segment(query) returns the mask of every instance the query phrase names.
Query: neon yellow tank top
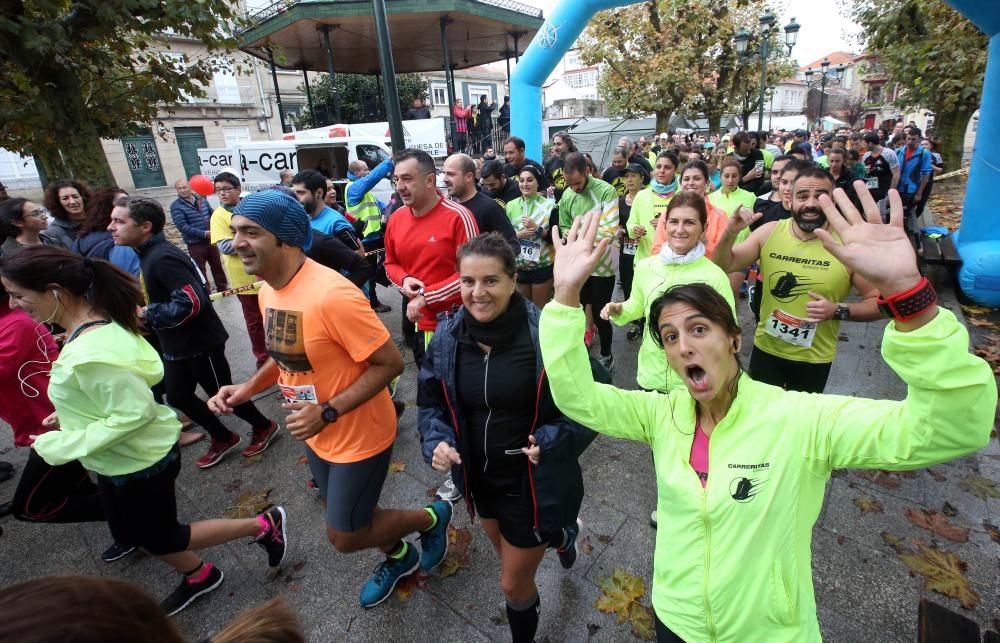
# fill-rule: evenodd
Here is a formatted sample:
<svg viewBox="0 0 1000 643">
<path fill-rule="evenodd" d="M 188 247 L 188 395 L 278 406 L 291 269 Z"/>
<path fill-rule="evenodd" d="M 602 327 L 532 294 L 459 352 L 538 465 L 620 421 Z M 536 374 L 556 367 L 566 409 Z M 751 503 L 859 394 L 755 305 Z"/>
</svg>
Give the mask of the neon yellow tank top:
<svg viewBox="0 0 1000 643">
<path fill-rule="evenodd" d="M 779 221 L 763 246 L 759 263 L 763 288 L 760 320 L 755 333 L 755 346 L 772 355 L 794 361 L 820 364 L 832 362 L 835 356 L 839 321 L 831 320 L 811 324 L 804 321 L 808 316 L 806 306 L 811 300 L 809 293 L 814 292 L 835 303 L 843 302 L 852 287 L 851 276 L 845 266 L 824 248 L 818 238 L 803 242 L 791 232 L 792 219 Z"/>
</svg>

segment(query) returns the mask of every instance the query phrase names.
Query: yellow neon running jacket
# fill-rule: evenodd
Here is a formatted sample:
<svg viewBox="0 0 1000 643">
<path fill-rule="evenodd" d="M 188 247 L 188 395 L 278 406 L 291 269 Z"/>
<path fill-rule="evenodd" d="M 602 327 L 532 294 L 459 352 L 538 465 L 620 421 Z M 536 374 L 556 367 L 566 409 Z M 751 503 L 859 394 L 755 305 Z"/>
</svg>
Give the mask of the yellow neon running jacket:
<svg viewBox="0 0 1000 643">
<path fill-rule="evenodd" d="M 915 332 L 900 333 L 889 323 L 882 345 L 883 358 L 909 386 L 906 401 L 891 401 L 789 392 L 742 377 L 733 407 L 711 435 L 709 478 L 705 490 L 688 462 L 695 426 L 695 404 L 686 389 L 663 394 L 622 390 L 592 381 L 586 347 L 579 340 L 585 325 L 583 310 L 551 302 L 544 308 L 540 328 L 540 343 L 554 401 L 566 416 L 600 432 L 649 444 L 653 453 L 657 483 L 659 517 L 654 558 L 652 603 L 658 617 L 686 642 L 795 642 L 820 640 L 811 573 L 811 533 L 823 500 L 825 484 L 834 468 L 916 469 L 962 456 L 987 445 L 997 403 L 997 387 L 989 365 L 968 353 L 968 334 L 949 310 L 941 309 L 935 319 Z"/>
</svg>

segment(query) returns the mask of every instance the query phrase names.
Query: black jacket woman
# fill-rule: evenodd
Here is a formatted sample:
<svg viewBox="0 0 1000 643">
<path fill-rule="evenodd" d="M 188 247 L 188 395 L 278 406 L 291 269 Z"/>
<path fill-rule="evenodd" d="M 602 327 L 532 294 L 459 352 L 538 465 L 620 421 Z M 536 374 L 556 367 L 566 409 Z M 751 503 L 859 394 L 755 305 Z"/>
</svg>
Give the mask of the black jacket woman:
<svg viewBox="0 0 1000 643">
<path fill-rule="evenodd" d="M 419 376 L 420 395 L 419 424 L 425 458 L 437 471 L 450 471 L 472 514 L 479 513 L 484 528 L 501 560 L 501 580 L 513 642 L 532 641 L 537 628 L 539 601 L 534 575 L 548 546 L 557 548 L 562 566 L 568 569 L 576 560 L 577 515 L 583 498 L 583 479 L 577 459 L 594 438 L 596 433 L 566 418 L 556 407 L 549 391 L 538 340 L 539 310 L 516 291 L 515 257 L 508 243 L 496 233 L 481 234 L 459 249 L 458 259 L 463 307 L 440 325 L 429 346 Z"/>
</svg>

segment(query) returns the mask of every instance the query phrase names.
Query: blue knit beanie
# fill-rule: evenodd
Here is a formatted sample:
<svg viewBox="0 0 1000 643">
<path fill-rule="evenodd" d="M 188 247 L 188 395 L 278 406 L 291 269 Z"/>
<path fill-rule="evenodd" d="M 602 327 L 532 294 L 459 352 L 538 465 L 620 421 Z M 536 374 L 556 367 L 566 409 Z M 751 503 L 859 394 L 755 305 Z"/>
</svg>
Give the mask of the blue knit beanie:
<svg viewBox="0 0 1000 643">
<path fill-rule="evenodd" d="M 270 189 L 243 197 L 233 211 L 233 214 L 246 217 L 270 232 L 284 243 L 301 248 L 307 252 L 312 246 L 312 234 L 309 217 L 301 203 L 293 196 L 278 190 Z"/>
</svg>

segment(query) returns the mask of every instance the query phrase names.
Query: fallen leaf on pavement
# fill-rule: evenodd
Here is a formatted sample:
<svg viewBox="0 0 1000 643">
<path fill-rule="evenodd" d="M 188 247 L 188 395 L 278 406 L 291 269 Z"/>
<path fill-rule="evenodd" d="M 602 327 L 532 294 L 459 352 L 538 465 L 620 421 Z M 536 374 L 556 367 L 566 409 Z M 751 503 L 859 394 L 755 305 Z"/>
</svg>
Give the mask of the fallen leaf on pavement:
<svg viewBox="0 0 1000 643">
<path fill-rule="evenodd" d="M 468 529 L 449 526 L 448 531 L 448 553 L 438 568 L 439 576 L 445 578 L 455 574 L 461 569 L 467 567 L 470 555 L 472 536 Z"/>
<path fill-rule="evenodd" d="M 924 577 L 924 586 L 926 590 L 934 591 L 946 596 L 958 599 L 963 608 L 971 609 L 980 603 L 980 596 L 970 585 L 965 575 L 966 563 L 953 553 L 926 545 L 918 539 L 913 539 L 912 543 L 916 548 L 916 552 L 911 549 L 900 539 L 886 532 L 882 532 L 883 540 L 895 550 L 899 558 L 911 571 Z"/>
<path fill-rule="evenodd" d="M 242 485 L 242 480 L 238 479 L 235 479 L 230 482 L 223 485 L 224 491 L 231 493 L 239 489 Z"/>
<path fill-rule="evenodd" d="M 884 513 L 882 504 L 876 499 L 863 494 L 860 497 L 854 498 L 853 503 L 860 509 L 862 514 L 867 513 Z"/>
<path fill-rule="evenodd" d="M 239 465 L 242 467 L 248 467 L 253 466 L 261 462 L 263 458 L 262 454 L 258 454 L 253 456 L 244 458 Z"/>
<path fill-rule="evenodd" d="M 426 579 L 429 575 L 422 570 L 418 571 L 407 576 L 400 580 L 396 588 L 396 594 L 401 602 L 405 602 L 410 596 L 415 589 L 423 589 L 426 585 Z"/>
<path fill-rule="evenodd" d="M 958 512 L 957 508 L 956 508 L 948 502 L 944 501 L 942 508 L 942 512 L 945 516 L 949 517 L 953 517 L 957 516 Z"/>
<path fill-rule="evenodd" d="M 639 602 L 645 593 L 645 582 L 643 578 L 629 574 L 621 570 L 616 570 L 612 576 L 600 578 L 599 584 L 602 594 L 594 604 L 595 608 L 602 612 L 616 615 L 618 623 L 629 622 L 634 635 L 644 640 L 655 640 L 652 612 L 650 608 Z"/>
<path fill-rule="evenodd" d="M 961 305 L 961 308 L 965 314 L 970 315 L 982 315 L 990 313 L 994 311 L 992 309 L 976 305 Z"/>
<path fill-rule="evenodd" d="M 588 535 L 579 541 L 578 547 L 581 551 L 590 554 L 593 550 L 593 546 L 590 541 Z"/>
<path fill-rule="evenodd" d="M 402 461 L 391 461 L 389 468 L 389 473 L 400 473 L 406 471 L 406 463 Z"/>
<path fill-rule="evenodd" d="M 836 541 L 838 545 L 842 545 L 844 544 L 846 540 L 844 536 L 842 534 L 838 534 L 836 540 Z"/>
<path fill-rule="evenodd" d="M 970 474 L 962 479 L 959 483 L 959 487 L 963 490 L 972 494 L 984 500 L 988 498 L 1000 498 L 1000 488 L 998 488 L 997 483 L 992 480 L 976 474 Z"/>
<path fill-rule="evenodd" d="M 969 529 L 951 524 L 947 517 L 938 512 L 906 508 L 905 513 L 907 520 L 916 526 L 941 536 L 954 542 L 961 543 L 968 542 Z"/>
<path fill-rule="evenodd" d="M 224 517 L 233 519 L 254 517 L 272 507 L 273 503 L 269 499 L 269 495 L 272 491 L 271 487 L 258 490 L 250 490 L 245 492 L 238 497 L 234 506 L 229 508 L 224 511 Z"/>
<path fill-rule="evenodd" d="M 297 464 L 303 465 L 308 463 L 308 459 L 306 455 L 301 455 L 297 460 Z"/>
<path fill-rule="evenodd" d="M 610 544 L 612 541 L 612 537 L 608 535 L 600 534 L 596 534 L 597 540 L 603 544 Z"/>
<path fill-rule="evenodd" d="M 887 471 L 881 470 L 856 470 L 855 473 L 858 477 L 868 480 L 885 488 L 893 490 L 898 489 L 901 484 L 900 478 Z"/>
<path fill-rule="evenodd" d="M 1000 528 L 984 521 L 982 524 L 986 532 L 991 538 L 995 543 L 1000 543 Z"/>
<path fill-rule="evenodd" d="M 935 481 L 939 482 L 943 482 L 947 480 L 945 475 L 939 471 L 929 468 L 928 467 L 927 471 L 932 477 Z"/>
</svg>

